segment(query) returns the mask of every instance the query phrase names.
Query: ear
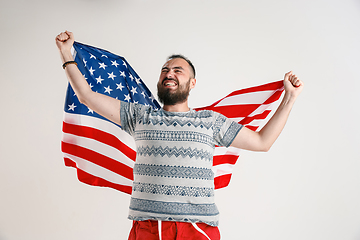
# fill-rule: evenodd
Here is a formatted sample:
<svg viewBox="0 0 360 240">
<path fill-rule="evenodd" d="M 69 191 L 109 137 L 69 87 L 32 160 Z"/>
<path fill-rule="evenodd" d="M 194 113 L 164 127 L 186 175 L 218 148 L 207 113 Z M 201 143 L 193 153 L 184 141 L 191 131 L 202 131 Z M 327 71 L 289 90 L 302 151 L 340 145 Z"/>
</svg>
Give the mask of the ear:
<svg viewBox="0 0 360 240">
<path fill-rule="evenodd" d="M 196 79 L 195 78 L 191 78 L 193 79 L 190 79 L 190 89 L 193 89 L 195 87 L 196 83 Z"/>
</svg>

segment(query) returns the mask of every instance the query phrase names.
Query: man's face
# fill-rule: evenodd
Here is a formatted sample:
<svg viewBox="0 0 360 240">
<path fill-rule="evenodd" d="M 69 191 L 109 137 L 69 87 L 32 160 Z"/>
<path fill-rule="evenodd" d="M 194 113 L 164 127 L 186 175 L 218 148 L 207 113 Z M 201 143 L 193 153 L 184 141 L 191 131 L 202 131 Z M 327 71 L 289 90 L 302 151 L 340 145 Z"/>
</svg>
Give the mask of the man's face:
<svg viewBox="0 0 360 240">
<path fill-rule="evenodd" d="M 183 59 L 179 58 L 174 58 L 165 63 L 161 71 L 158 84 L 157 83 L 159 101 L 166 105 L 174 105 L 177 103 L 181 103 L 186 101 L 188 97 L 190 91 L 195 85 L 195 80 L 192 75 L 189 64 Z"/>
</svg>

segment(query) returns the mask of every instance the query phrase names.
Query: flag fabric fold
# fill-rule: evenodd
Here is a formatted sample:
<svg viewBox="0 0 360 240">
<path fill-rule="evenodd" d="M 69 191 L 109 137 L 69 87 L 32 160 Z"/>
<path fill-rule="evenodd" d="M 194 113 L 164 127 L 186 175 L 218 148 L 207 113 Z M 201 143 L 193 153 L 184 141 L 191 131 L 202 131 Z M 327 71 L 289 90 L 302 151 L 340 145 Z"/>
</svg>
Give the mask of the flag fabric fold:
<svg viewBox="0 0 360 240">
<path fill-rule="evenodd" d="M 61 146 L 66 166 L 76 168 L 79 181 L 94 186 L 109 187 L 131 195 L 133 175 L 132 171 L 136 156 L 136 149 L 134 140 L 129 134 L 122 130 L 121 126 L 114 124 L 79 102 L 69 83 L 67 91 L 64 108 L 63 135 Z M 73 55 L 79 69 L 89 84 L 92 90 L 123 101 L 132 102 L 151 106 L 157 110 L 160 106 L 142 80 L 125 59 L 108 51 L 75 42 L 73 46 Z M 283 91 L 282 81 L 278 81 L 259 86 L 235 91 L 211 105 L 194 110 L 212 110 L 220 113 L 238 122 L 255 131 L 265 125 L 280 98 Z M 240 154 L 240 149 L 231 147 L 227 148 L 216 146 L 213 161 L 214 181 L 215 189 L 226 187 L 230 181 L 233 167 Z"/>
</svg>

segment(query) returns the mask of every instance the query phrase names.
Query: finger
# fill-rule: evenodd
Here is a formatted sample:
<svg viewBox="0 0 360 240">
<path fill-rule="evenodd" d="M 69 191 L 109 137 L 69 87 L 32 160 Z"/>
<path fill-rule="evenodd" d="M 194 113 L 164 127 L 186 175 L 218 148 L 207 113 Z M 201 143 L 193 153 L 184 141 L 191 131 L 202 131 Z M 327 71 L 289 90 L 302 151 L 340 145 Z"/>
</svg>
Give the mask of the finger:
<svg viewBox="0 0 360 240">
<path fill-rule="evenodd" d="M 56 36 L 56 40 L 59 40 L 60 42 L 61 38 L 61 33 Z"/>
<path fill-rule="evenodd" d="M 69 37 L 67 33 L 63 32 L 59 34 L 57 38 L 59 41 L 64 42 L 69 39 Z"/>
<path fill-rule="evenodd" d="M 69 31 L 66 30 L 65 33 L 67 34 L 68 38 L 69 39 L 73 39 L 74 37 L 73 33 Z"/>
<path fill-rule="evenodd" d="M 292 71 L 290 71 L 286 73 L 284 77 L 285 82 L 286 81 L 289 80 L 290 77 L 292 73 Z"/>
<path fill-rule="evenodd" d="M 301 86 L 302 82 L 301 80 L 297 78 L 294 82 L 293 85 L 293 86 L 297 87 Z"/>
<path fill-rule="evenodd" d="M 300 80 L 298 80 L 297 85 L 297 87 L 303 86 L 304 85 L 302 81 Z"/>
<path fill-rule="evenodd" d="M 62 41 L 63 40 L 62 33 L 61 33 L 57 35 L 57 40 Z"/>
<path fill-rule="evenodd" d="M 299 78 L 295 75 L 291 75 L 289 78 L 289 80 L 294 87 L 295 85 L 295 84 L 298 79 Z"/>
</svg>

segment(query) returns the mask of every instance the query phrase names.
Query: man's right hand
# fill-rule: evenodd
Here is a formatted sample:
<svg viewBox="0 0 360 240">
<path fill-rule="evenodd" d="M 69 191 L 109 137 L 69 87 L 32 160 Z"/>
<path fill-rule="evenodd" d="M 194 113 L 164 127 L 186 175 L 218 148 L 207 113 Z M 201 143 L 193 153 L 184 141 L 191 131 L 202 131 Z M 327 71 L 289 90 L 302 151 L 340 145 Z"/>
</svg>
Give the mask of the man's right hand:
<svg viewBox="0 0 360 240">
<path fill-rule="evenodd" d="M 58 47 L 59 51 L 63 53 L 72 51 L 71 50 L 71 48 L 74 42 L 74 35 L 72 32 L 66 31 L 57 35 L 55 39 L 57 47 Z"/>
<path fill-rule="evenodd" d="M 68 64 L 65 69 L 68 79 L 74 91 L 80 102 L 84 104 L 91 109 L 104 117 L 117 124 L 121 125 L 120 114 L 120 100 L 92 91 L 91 88 L 86 80 L 83 75 L 75 64 Z M 71 51 L 74 41 L 74 36 L 72 32 L 66 31 L 56 36 L 55 41 L 60 53 L 61 58 L 63 63 L 70 61 L 74 61 Z"/>
</svg>

